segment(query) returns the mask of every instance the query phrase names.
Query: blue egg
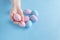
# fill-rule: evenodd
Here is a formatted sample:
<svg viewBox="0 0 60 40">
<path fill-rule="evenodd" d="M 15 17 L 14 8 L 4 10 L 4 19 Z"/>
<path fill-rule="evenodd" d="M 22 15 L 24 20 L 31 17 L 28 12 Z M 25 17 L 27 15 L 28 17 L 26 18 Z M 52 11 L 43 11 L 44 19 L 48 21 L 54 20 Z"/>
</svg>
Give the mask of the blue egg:
<svg viewBox="0 0 60 40">
<path fill-rule="evenodd" d="M 32 13 L 32 15 L 34 15 L 38 17 L 39 15 L 38 11 L 37 10 L 33 10 Z"/>
<path fill-rule="evenodd" d="M 30 28 L 32 26 L 32 22 L 29 20 L 30 21 L 26 22 L 26 28 Z"/>
</svg>

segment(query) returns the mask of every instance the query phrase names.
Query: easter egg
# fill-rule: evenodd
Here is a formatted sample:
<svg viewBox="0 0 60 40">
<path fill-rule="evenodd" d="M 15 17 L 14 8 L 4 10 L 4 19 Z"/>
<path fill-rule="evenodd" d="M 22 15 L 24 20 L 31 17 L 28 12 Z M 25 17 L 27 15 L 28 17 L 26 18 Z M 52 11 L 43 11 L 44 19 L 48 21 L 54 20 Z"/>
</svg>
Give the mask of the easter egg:
<svg viewBox="0 0 60 40">
<path fill-rule="evenodd" d="M 38 21 L 38 19 L 35 15 L 31 15 L 30 18 L 30 19 L 33 23 L 37 21 Z"/>
<path fill-rule="evenodd" d="M 29 20 L 30 21 L 26 22 L 26 28 L 28 28 L 32 26 L 32 22 Z"/>
<path fill-rule="evenodd" d="M 32 11 L 30 9 L 26 9 L 25 11 L 24 9 L 24 14 L 31 14 Z"/>
<path fill-rule="evenodd" d="M 24 18 L 24 22 L 30 21 L 29 20 L 29 16 L 25 16 Z"/>
<path fill-rule="evenodd" d="M 20 27 L 25 27 L 26 26 L 25 22 L 22 22 L 18 23 Z"/>
<path fill-rule="evenodd" d="M 33 10 L 32 13 L 32 15 L 34 15 L 38 17 L 39 15 L 38 11 L 37 10 Z"/>
<path fill-rule="evenodd" d="M 21 19 L 20 15 L 16 13 L 14 13 L 14 16 L 13 16 L 16 21 L 20 21 Z"/>
</svg>

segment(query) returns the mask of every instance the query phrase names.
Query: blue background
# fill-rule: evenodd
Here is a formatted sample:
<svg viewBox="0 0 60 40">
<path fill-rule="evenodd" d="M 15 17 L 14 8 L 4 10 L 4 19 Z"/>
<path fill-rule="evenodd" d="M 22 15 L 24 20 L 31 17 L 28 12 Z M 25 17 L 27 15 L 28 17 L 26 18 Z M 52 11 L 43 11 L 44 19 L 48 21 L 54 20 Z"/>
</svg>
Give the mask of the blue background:
<svg viewBox="0 0 60 40">
<path fill-rule="evenodd" d="M 22 0 L 22 8 L 23 10 L 28 9 L 30 9 L 35 10 L 35 9 L 39 11 L 39 21 L 37 23 L 33 24 L 33 26 L 32 27 L 28 29 L 24 29 L 20 28 L 16 25 L 11 22 L 10 20 L 9 13 L 11 6 L 10 1 L 8 0 L 0 0 L 0 40 L 60 40 L 60 0 Z"/>
</svg>

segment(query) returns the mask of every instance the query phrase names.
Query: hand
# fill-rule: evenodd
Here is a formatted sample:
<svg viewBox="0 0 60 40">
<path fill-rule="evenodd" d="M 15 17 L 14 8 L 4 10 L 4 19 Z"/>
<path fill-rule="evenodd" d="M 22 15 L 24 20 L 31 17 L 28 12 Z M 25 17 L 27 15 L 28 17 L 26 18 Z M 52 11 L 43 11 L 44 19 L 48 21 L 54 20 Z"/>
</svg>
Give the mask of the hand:
<svg viewBox="0 0 60 40">
<path fill-rule="evenodd" d="M 11 20 L 16 24 L 20 25 L 21 26 L 25 27 L 24 18 L 24 16 L 21 11 L 22 10 L 18 10 L 15 8 L 11 10 L 10 15 Z M 20 15 L 19 18 L 21 18 L 21 21 L 18 21 L 14 19 L 14 14 L 19 14 Z"/>
</svg>

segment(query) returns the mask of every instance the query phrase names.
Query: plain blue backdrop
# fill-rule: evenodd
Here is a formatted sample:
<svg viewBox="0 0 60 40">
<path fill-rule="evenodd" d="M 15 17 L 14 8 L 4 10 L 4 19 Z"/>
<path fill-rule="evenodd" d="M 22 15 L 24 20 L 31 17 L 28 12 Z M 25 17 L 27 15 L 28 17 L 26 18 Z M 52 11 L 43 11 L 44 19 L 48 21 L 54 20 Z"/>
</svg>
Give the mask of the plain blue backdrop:
<svg viewBox="0 0 60 40">
<path fill-rule="evenodd" d="M 24 29 L 20 28 L 16 25 L 14 24 L 10 21 L 9 12 L 11 7 L 10 0 L 0 0 L 0 40 L 60 40 L 60 0 L 21 0 L 22 2 L 22 8 L 23 10 L 28 9 L 34 10 L 38 10 L 39 14 L 39 21 L 32 25 L 32 27 L 28 29 Z"/>
</svg>

